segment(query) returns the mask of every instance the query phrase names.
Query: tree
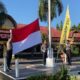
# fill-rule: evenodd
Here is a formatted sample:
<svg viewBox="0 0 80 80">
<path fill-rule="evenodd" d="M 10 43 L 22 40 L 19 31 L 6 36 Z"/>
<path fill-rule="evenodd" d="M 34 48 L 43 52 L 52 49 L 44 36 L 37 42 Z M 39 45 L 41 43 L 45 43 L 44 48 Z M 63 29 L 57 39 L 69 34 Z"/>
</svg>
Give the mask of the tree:
<svg viewBox="0 0 80 80">
<path fill-rule="evenodd" d="M 57 30 L 60 30 L 59 24 L 57 24 L 56 27 Z"/>
<path fill-rule="evenodd" d="M 61 31 L 63 27 L 63 22 L 61 21 L 59 26 L 57 23 L 56 28 Z"/>
<path fill-rule="evenodd" d="M 78 25 L 78 29 L 80 32 L 80 22 Z"/>
<path fill-rule="evenodd" d="M 62 12 L 63 8 L 61 0 L 51 0 L 51 20 L 55 19 L 53 18 L 57 16 L 57 13 L 59 16 Z M 39 11 L 39 16 L 41 21 L 48 21 L 48 0 L 40 0 Z"/>
<path fill-rule="evenodd" d="M 1 1 L 0 3 L 0 27 L 4 24 L 6 17 L 6 15 L 4 15 L 8 12 L 7 11 L 5 7 Z"/>
<path fill-rule="evenodd" d="M 46 40 L 47 42 L 47 35 L 43 33 L 42 34 L 42 41 Z"/>
<path fill-rule="evenodd" d="M 63 26 L 63 22 L 61 20 L 60 25 L 60 30 L 62 30 Z"/>
<path fill-rule="evenodd" d="M 77 31 L 77 29 L 76 25 L 73 25 L 72 28 L 72 30 Z"/>
<path fill-rule="evenodd" d="M 12 16 L 9 15 L 9 14 L 7 14 L 7 10 L 6 8 L 2 2 L 0 2 L 0 28 L 9 29 L 13 28 L 17 26 L 17 24 L 16 21 L 12 17 Z M 8 22 L 7 24 L 6 22 Z M 6 24 L 5 24 L 6 23 Z M 12 24 L 12 25 L 11 25 Z"/>
</svg>

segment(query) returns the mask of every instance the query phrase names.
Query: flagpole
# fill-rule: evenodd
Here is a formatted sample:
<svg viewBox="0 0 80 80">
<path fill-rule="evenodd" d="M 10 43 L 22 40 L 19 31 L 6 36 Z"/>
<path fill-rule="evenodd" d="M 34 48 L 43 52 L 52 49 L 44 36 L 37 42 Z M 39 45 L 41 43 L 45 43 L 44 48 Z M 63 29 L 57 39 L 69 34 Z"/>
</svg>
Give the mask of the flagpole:
<svg viewBox="0 0 80 80">
<path fill-rule="evenodd" d="M 48 0 L 48 21 L 49 33 L 49 53 L 51 53 L 51 0 Z"/>
<path fill-rule="evenodd" d="M 49 67 L 53 67 L 54 66 L 53 62 L 54 64 L 53 60 L 54 62 L 53 57 L 53 49 L 51 47 L 51 0 L 48 0 L 48 24 L 49 36 L 49 45 L 47 55 L 46 62 L 46 66 Z"/>
</svg>

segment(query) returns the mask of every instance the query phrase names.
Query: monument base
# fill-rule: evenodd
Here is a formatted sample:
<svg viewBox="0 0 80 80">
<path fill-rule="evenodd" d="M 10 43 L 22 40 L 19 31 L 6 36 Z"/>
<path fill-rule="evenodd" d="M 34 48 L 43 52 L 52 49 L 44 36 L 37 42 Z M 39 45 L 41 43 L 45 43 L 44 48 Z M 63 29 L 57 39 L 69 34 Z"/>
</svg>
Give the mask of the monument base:
<svg viewBox="0 0 80 80">
<path fill-rule="evenodd" d="M 55 63 L 55 59 L 53 58 L 48 58 L 50 57 L 46 58 L 46 67 L 54 67 Z"/>
</svg>

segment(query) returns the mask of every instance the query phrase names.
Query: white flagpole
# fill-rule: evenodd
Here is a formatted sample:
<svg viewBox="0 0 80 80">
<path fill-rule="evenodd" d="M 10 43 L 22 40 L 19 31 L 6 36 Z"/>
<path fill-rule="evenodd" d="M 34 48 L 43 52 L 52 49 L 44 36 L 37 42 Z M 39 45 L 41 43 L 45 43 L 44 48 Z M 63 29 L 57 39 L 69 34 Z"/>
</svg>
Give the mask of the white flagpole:
<svg viewBox="0 0 80 80">
<path fill-rule="evenodd" d="M 54 64 L 53 60 L 54 62 L 53 57 L 53 49 L 51 47 L 51 0 L 48 0 L 48 21 L 49 33 L 49 45 L 47 55 L 48 56 L 46 60 L 46 66 L 49 67 L 54 67 L 54 66 L 53 62 Z"/>
<path fill-rule="evenodd" d="M 48 21 L 49 33 L 49 53 L 51 53 L 51 0 L 48 0 Z"/>
</svg>

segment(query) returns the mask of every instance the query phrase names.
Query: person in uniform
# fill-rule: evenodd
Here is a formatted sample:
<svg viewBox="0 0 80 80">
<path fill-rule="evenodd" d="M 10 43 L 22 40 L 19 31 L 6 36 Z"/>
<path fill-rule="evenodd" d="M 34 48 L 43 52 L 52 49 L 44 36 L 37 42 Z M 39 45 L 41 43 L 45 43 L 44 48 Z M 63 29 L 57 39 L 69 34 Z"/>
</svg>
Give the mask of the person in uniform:
<svg viewBox="0 0 80 80">
<path fill-rule="evenodd" d="M 10 31 L 10 38 L 9 36 L 6 46 L 7 44 L 7 69 L 10 70 L 11 70 L 11 66 L 10 68 L 11 64 L 12 54 L 12 44 L 11 39 L 12 41 L 12 35 Z"/>
<path fill-rule="evenodd" d="M 67 40 L 66 43 L 66 52 L 68 64 L 71 65 L 71 45 L 69 40 Z"/>
<path fill-rule="evenodd" d="M 43 64 L 46 65 L 47 52 L 47 44 L 46 40 L 44 41 L 43 42 L 41 46 L 41 51 L 43 55 Z"/>
</svg>

